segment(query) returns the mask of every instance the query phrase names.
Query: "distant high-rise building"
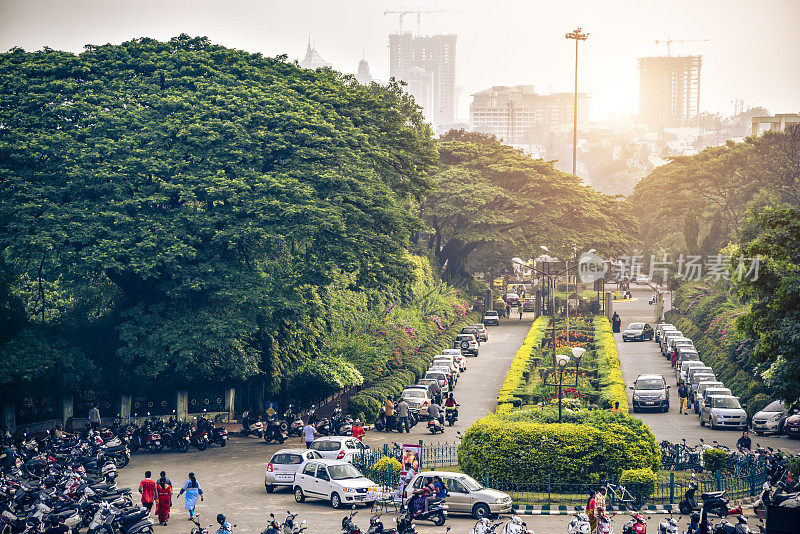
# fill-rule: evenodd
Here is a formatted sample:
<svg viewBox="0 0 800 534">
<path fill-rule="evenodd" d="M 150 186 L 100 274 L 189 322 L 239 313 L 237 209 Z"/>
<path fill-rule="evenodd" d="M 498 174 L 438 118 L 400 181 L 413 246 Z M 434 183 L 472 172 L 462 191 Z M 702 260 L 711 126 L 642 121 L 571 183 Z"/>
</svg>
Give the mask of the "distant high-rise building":
<svg viewBox="0 0 800 534">
<path fill-rule="evenodd" d="M 310 69 L 315 69 L 325 67 L 331 67 L 330 63 L 323 59 L 319 53 L 312 45 L 310 38 L 309 39 L 306 54 L 303 60 L 299 64 L 301 68 Z"/>
<path fill-rule="evenodd" d="M 536 94 L 532 85 L 510 86 L 495 86 L 472 95 L 473 100 L 470 106 L 470 126 L 472 130 L 493 135 L 509 144 L 521 144 L 528 143 L 529 137 L 537 128 L 552 131 L 572 130 L 573 124 L 573 113 L 574 97 L 573 93 Z M 589 95 L 585 93 L 578 93 L 578 119 L 581 124 L 588 122 L 589 110 Z"/>
<path fill-rule="evenodd" d="M 368 84 L 374 80 L 370 72 L 368 63 L 365 59 L 361 59 L 359 63 L 356 78 L 361 84 Z"/>
<path fill-rule="evenodd" d="M 639 120 L 653 130 L 691 125 L 698 116 L 699 112 L 701 56 L 663 56 L 639 58 L 640 84 Z"/>
<path fill-rule="evenodd" d="M 409 32 L 389 35 L 389 76 L 409 83 L 409 93 L 413 95 L 416 101 L 426 109 L 426 115 L 436 128 L 445 128 L 455 122 L 456 96 L 455 73 L 457 35 L 414 36 Z M 432 109 L 427 108 L 423 101 L 428 99 L 427 95 L 415 94 L 416 88 L 412 89 L 410 81 L 416 79 L 418 88 L 427 87 L 427 82 L 422 83 L 421 78 L 428 78 L 420 75 L 419 69 L 429 74 L 432 82 Z"/>
</svg>

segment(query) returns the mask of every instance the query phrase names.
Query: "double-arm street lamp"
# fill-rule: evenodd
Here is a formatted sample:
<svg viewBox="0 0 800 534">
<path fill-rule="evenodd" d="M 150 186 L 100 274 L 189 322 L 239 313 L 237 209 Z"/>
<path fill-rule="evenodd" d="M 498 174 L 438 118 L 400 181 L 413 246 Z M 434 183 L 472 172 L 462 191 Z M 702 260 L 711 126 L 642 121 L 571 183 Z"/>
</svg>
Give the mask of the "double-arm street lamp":
<svg viewBox="0 0 800 534">
<path fill-rule="evenodd" d="M 563 375 L 564 372 L 571 359 L 569 355 L 556 355 L 555 358 L 559 375 L 558 384 L 555 384 L 544 382 L 548 385 L 558 387 L 558 423 L 562 423 L 562 397 Z M 586 351 L 586 349 L 579 347 L 573 347 L 571 350 L 576 362 L 575 374 L 576 376 L 575 384 L 577 388 L 580 363 L 582 357 Z M 555 347 L 553 349 L 555 352 Z"/>
</svg>

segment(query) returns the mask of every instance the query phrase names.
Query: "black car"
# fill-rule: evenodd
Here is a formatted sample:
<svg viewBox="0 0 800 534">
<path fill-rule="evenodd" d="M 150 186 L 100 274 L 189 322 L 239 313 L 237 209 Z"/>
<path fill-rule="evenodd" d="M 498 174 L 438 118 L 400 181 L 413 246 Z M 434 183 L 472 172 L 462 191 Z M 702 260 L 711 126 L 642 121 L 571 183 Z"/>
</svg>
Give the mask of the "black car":
<svg viewBox="0 0 800 534">
<path fill-rule="evenodd" d="M 631 323 L 622 334 L 622 341 L 637 341 L 652 340 L 654 336 L 654 330 L 648 323 Z"/>
<path fill-rule="evenodd" d="M 489 310 L 484 313 L 482 323 L 488 326 L 491 325 L 499 326 L 500 324 L 498 311 L 493 310 Z"/>
</svg>

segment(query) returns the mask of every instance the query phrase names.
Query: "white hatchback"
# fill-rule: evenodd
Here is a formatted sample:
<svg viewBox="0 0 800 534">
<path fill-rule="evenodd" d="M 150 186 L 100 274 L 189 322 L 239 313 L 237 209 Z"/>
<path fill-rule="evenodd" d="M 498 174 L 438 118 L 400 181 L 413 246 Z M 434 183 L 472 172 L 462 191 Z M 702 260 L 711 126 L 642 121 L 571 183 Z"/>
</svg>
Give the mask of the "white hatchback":
<svg viewBox="0 0 800 534">
<path fill-rule="evenodd" d="M 308 460 L 322 459 L 322 457 L 316 450 L 300 449 L 282 449 L 274 453 L 267 465 L 265 476 L 265 488 L 267 493 L 272 493 L 276 487 L 283 486 L 292 486 L 294 482 L 295 476 L 301 464 Z"/>
<path fill-rule="evenodd" d="M 304 502 L 306 498 L 312 498 L 328 500 L 334 508 L 353 505 L 357 503 L 370 505 L 373 503 L 367 500 L 368 492 L 370 487 L 376 486 L 375 482 L 363 476 L 353 465 L 343 461 L 322 459 L 304 462 L 295 478 L 293 489 L 295 500 L 299 503 Z"/>
<path fill-rule="evenodd" d="M 327 436 L 315 440 L 311 445 L 311 449 L 316 451 L 324 458 L 337 460 L 352 463 L 354 457 L 370 453 L 370 447 L 364 444 L 359 440 L 353 437 L 347 436 Z"/>
</svg>

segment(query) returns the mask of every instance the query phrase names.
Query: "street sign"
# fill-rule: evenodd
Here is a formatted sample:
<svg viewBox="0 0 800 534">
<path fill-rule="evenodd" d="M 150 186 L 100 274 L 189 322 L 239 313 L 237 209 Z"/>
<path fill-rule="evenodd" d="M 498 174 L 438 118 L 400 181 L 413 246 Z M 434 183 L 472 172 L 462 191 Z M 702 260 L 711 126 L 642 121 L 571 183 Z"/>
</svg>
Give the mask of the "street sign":
<svg viewBox="0 0 800 534">
<path fill-rule="evenodd" d="M 274 420 L 278 412 L 278 403 L 271 401 L 265 401 L 265 409 L 266 419 L 271 421 Z"/>
</svg>

